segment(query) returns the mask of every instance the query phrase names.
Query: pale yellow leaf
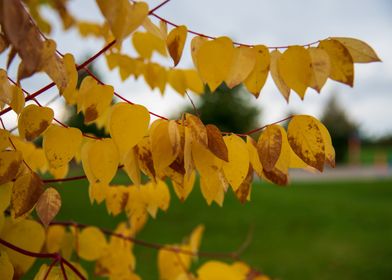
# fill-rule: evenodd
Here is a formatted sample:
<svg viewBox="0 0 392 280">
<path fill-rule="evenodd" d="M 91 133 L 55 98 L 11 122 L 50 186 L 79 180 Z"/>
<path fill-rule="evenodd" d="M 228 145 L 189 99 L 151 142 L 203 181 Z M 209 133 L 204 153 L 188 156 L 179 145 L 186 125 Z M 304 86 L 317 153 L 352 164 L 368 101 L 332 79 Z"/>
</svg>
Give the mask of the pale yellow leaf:
<svg viewBox="0 0 392 280">
<path fill-rule="evenodd" d="M 311 76 L 309 86 L 314 89 L 319 93 L 327 80 L 330 74 L 331 68 L 330 60 L 327 52 L 319 48 L 312 47 L 308 49 L 311 60 L 311 65 L 310 63 L 311 71 Z"/>
<path fill-rule="evenodd" d="M 7 252 L 3 250 L 0 250 L 0 279 L 5 280 L 12 280 L 13 278 L 14 272 L 14 268 L 12 264 L 9 259 Z"/>
<path fill-rule="evenodd" d="M 186 81 L 187 88 L 188 88 L 195 93 L 200 94 L 202 94 L 204 90 L 204 86 L 199 75 L 195 70 L 191 69 L 189 70 L 184 70 L 185 77 Z"/>
<path fill-rule="evenodd" d="M 232 64 L 229 71 L 228 75 L 226 76 L 224 80 L 226 84 L 229 88 L 233 88 L 241 83 L 247 78 L 254 68 L 256 60 L 257 55 L 256 49 L 247 47 L 241 46 L 234 49 L 233 57 L 232 60 Z"/>
<path fill-rule="evenodd" d="M 127 174 L 132 181 L 134 185 L 139 186 L 141 183 L 141 174 L 136 154 L 134 148 L 132 148 L 128 150 L 123 159 L 124 169 Z"/>
<path fill-rule="evenodd" d="M 270 53 L 270 73 L 273 80 L 278 89 L 287 102 L 288 102 L 290 94 L 290 89 L 285 83 L 280 74 L 278 62 L 282 54 L 279 50 L 275 50 Z"/>
<path fill-rule="evenodd" d="M 105 237 L 103 233 L 99 229 L 95 227 L 90 226 L 83 229 L 78 236 L 78 250 L 77 252 L 80 257 L 86 260 L 91 261 L 97 260 L 99 258 L 103 255 L 107 246 L 107 242 Z"/>
<path fill-rule="evenodd" d="M 170 69 L 167 73 L 167 77 L 169 85 L 181 95 L 184 95 L 188 88 L 187 83 L 185 72 L 183 70 L 175 69 Z"/>
<path fill-rule="evenodd" d="M 21 166 L 23 158 L 22 157 L 22 153 L 18 151 L 3 151 L 1 152 L 0 153 L 0 185 L 10 182 L 10 181 L 15 179 Z"/>
<path fill-rule="evenodd" d="M 20 114 L 23 109 L 25 105 L 25 100 L 23 92 L 21 88 L 17 86 L 13 86 L 12 89 L 12 100 L 10 104 L 11 108 L 17 113 L 15 114 Z"/>
<path fill-rule="evenodd" d="M 354 38 L 340 37 L 332 37 L 331 39 L 337 40 L 345 46 L 353 59 L 353 62 L 357 63 L 361 63 L 378 62 L 382 60 L 377 56 L 377 55 L 375 51 L 366 43 L 360 40 Z"/>
<path fill-rule="evenodd" d="M 206 38 L 199 36 L 195 36 L 191 41 L 191 54 L 193 63 L 196 69 L 198 69 L 198 65 L 197 61 L 198 53 L 200 49 L 201 46 L 208 41 Z"/>
<path fill-rule="evenodd" d="M 163 56 L 167 56 L 166 49 L 166 44 L 164 40 L 160 37 L 158 37 L 155 35 L 149 32 L 135 32 L 132 37 L 132 42 L 135 49 L 139 55 L 141 57 L 145 59 L 150 60 L 152 56 L 153 52 L 157 52 Z"/>
<path fill-rule="evenodd" d="M 145 80 L 152 90 L 156 88 L 158 88 L 163 96 L 165 89 L 167 81 L 167 70 L 163 67 L 160 65 L 156 63 L 149 63 L 145 65 L 144 74 L 144 78 Z"/>
</svg>

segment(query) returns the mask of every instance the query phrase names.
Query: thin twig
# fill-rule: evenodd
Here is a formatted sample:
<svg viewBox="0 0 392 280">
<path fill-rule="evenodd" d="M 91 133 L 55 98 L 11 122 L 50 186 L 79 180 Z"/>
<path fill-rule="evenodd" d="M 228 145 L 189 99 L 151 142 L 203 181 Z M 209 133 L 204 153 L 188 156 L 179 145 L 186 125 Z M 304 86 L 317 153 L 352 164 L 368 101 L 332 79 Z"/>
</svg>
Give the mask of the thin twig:
<svg viewBox="0 0 392 280">
<path fill-rule="evenodd" d="M 185 93 L 186 95 L 190 101 L 195 113 L 199 118 L 201 117 L 200 113 L 194 103 L 187 91 L 185 89 Z"/>
</svg>

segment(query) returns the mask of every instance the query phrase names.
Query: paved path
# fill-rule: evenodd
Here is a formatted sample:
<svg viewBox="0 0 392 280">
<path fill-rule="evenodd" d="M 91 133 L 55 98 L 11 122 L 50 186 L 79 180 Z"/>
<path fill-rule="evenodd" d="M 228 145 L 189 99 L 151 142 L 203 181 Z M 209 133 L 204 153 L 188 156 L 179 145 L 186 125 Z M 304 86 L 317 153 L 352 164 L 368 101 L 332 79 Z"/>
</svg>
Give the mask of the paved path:
<svg viewBox="0 0 392 280">
<path fill-rule="evenodd" d="M 302 170 L 294 169 L 290 171 L 290 177 L 292 181 L 327 181 L 358 180 L 364 180 L 387 179 L 392 179 L 392 166 L 341 166 L 334 168 L 329 168 L 325 170 L 321 173 L 317 171 L 313 172 L 309 172 Z"/>
</svg>

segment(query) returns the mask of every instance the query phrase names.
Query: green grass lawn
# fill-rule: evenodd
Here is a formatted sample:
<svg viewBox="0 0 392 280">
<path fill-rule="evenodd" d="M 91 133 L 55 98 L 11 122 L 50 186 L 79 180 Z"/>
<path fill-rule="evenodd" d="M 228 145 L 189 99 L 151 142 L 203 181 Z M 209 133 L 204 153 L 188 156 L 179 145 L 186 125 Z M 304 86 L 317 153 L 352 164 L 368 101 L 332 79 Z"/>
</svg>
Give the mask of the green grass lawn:
<svg viewBox="0 0 392 280">
<path fill-rule="evenodd" d="M 197 224 L 204 224 L 206 229 L 200 250 L 225 252 L 235 250 L 243 241 L 251 227 L 253 227 L 253 241 L 243 255 L 244 260 L 276 279 L 373 279 L 392 279 L 392 181 L 374 181 L 376 182 L 295 183 L 285 188 L 274 186 L 264 183 L 254 183 L 251 202 L 241 205 L 229 192 L 222 208 L 215 205 L 208 207 L 196 187 L 186 202 L 181 204 L 173 195 L 169 210 L 165 213 L 160 212 L 156 220 L 150 220 L 138 238 L 158 243 L 173 243 L 181 241 Z M 72 220 L 112 228 L 124 217 L 113 218 L 108 215 L 104 206 L 85 207 L 88 202 L 87 181 L 81 181 L 57 185 L 63 197 L 63 208 L 57 218 L 61 220 Z M 158 279 L 156 265 L 156 250 L 136 246 L 135 251 L 137 255 L 137 272 L 145 279 Z M 196 265 L 200 265 L 207 259 L 200 259 Z"/>
</svg>

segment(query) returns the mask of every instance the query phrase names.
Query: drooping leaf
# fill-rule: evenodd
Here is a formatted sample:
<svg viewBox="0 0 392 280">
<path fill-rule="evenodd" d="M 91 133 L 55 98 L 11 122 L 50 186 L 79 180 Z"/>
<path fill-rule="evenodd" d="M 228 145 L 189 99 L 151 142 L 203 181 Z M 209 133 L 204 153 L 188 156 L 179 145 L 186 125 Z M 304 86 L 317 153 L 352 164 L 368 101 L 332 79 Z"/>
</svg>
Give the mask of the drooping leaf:
<svg viewBox="0 0 392 280">
<path fill-rule="evenodd" d="M 324 50 L 328 53 L 330 60 L 331 65 L 331 69 L 330 78 L 334 80 L 348 85 L 352 87 L 354 80 L 354 70 L 353 59 L 350 54 L 347 48 L 343 44 L 336 40 L 324 40 L 319 43 L 318 47 Z"/>
<path fill-rule="evenodd" d="M 287 86 L 295 91 L 300 97 L 302 99 L 304 98 L 306 89 L 309 85 L 311 74 L 311 69 L 310 65 L 311 63 L 310 56 L 308 52 L 304 47 L 300 46 L 289 46 L 286 50 L 278 60 L 278 71 L 284 82 Z"/>
<path fill-rule="evenodd" d="M 82 141 L 83 136 L 80 130 L 76 128 L 68 128 L 62 127 L 55 125 L 51 125 L 45 133 L 43 139 L 43 148 L 47 159 L 51 167 L 58 168 L 70 162 L 80 148 Z"/>
<path fill-rule="evenodd" d="M 250 199 L 251 187 L 253 179 L 253 173 L 254 173 L 253 169 L 251 165 L 249 165 L 249 167 L 247 175 L 245 179 L 241 184 L 237 190 L 236 189 L 235 194 L 238 200 L 243 204 L 247 201 L 251 200 Z"/>
<path fill-rule="evenodd" d="M 354 38 L 340 37 L 333 37 L 330 39 L 336 40 L 343 44 L 346 47 L 350 54 L 353 59 L 353 62 L 357 63 L 361 63 L 378 62 L 382 60 L 377 56 L 377 55 L 375 51 L 366 43 L 360 40 Z"/>
<path fill-rule="evenodd" d="M 47 227 L 50 223 L 55 217 L 59 211 L 61 207 L 62 202 L 61 201 L 61 197 L 57 190 L 51 187 L 47 188 L 37 201 L 36 210 L 38 216 L 45 227 Z"/>
<path fill-rule="evenodd" d="M 183 70 L 175 69 L 170 69 L 167 73 L 168 82 L 173 89 L 177 91 L 180 95 L 185 95 L 186 92 L 188 88 L 185 73 Z"/>
<path fill-rule="evenodd" d="M 335 151 L 333 146 L 331 137 L 326 127 L 320 122 L 316 120 L 317 122 L 317 124 L 322 136 L 325 148 L 325 162 L 329 164 L 331 167 L 335 167 L 336 166 L 335 161 Z"/>
<path fill-rule="evenodd" d="M 33 140 L 44 132 L 48 128 L 52 121 L 54 116 L 54 113 L 52 109 L 48 107 L 40 107 L 34 104 L 30 104 L 23 109 L 19 116 L 18 121 L 18 125 L 19 135 L 24 138 L 30 141 Z"/>
<path fill-rule="evenodd" d="M 12 191 L 13 183 L 11 182 L 8 183 L 0 185 L 0 211 L 1 213 L 5 211 L 9 206 L 10 204 Z M 1 229 L 0 231 L 1 233 Z"/>
<path fill-rule="evenodd" d="M 0 279 L 7 280 L 12 280 L 13 278 L 14 272 L 14 268 L 12 264 L 9 259 L 7 252 L 3 250 L 0 250 Z"/>
<path fill-rule="evenodd" d="M 226 37 L 220 37 L 216 39 L 202 43 L 196 54 L 197 65 L 195 65 L 203 82 L 207 84 L 212 92 L 223 82 L 230 72 L 234 55 L 234 49 L 233 44 L 230 38 Z"/>
<path fill-rule="evenodd" d="M 105 188 L 105 197 L 106 207 L 108 211 L 108 213 L 113 215 L 114 216 L 115 216 L 121 213 L 125 208 L 128 201 L 129 194 L 128 189 L 127 187 L 121 186 L 111 186 L 107 188 Z"/>
<path fill-rule="evenodd" d="M 143 173 L 149 177 L 150 179 L 155 180 L 156 176 L 157 175 L 155 170 L 153 161 L 152 152 L 151 142 L 149 137 L 144 137 L 138 144 L 135 148 L 135 151 L 140 169 Z"/>
<path fill-rule="evenodd" d="M 193 140 L 201 144 L 206 147 L 208 146 L 208 140 L 207 129 L 199 118 L 191 114 L 187 113 L 186 112 L 185 118 Z"/>
<path fill-rule="evenodd" d="M 97 0 L 97 3 L 102 13 L 108 22 L 111 30 L 119 43 L 126 37 L 140 26 L 144 21 L 148 14 L 149 9 L 147 4 L 144 2 L 136 2 L 134 3 L 127 0 L 110 1 L 102 0 Z"/>
<path fill-rule="evenodd" d="M 229 183 L 235 192 L 240 186 L 246 178 L 248 172 L 250 160 L 248 151 L 245 143 L 238 135 L 232 134 L 224 137 L 224 141 L 227 147 L 228 151 L 228 162 L 223 162 L 223 170 L 226 178 Z"/>
<path fill-rule="evenodd" d="M 144 106 L 138 105 L 133 105 L 125 103 L 118 103 L 112 107 L 109 119 L 109 128 L 110 134 L 115 143 L 118 148 L 121 155 L 124 155 L 128 150 L 132 148 L 146 135 L 148 128 L 150 120 L 150 116 L 148 110 Z"/>
<path fill-rule="evenodd" d="M 199 94 L 203 93 L 204 87 L 200 77 L 198 73 L 193 69 L 189 70 L 186 70 L 184 71 L 187 87 L 188 88 L 195 93 Z"/>
<path fill-rule="evenodd" d="M 78 238 L 78 250 L 77 252 L 80 257 L 86 260 L 91 261 L 96 260 L 102 256 L 107 246 L 107 242 L 105 237 L 103 233 L 99 229 L 95 227 L 90 226 L 85 228 L 79 233 Z"/>
<path fill-rule="evenodd" d="M 270 73 L 273 80 L 278 89 L 287 102 L 288 102 L 290 94 L 290 89 L 285 83 L 280 74 L 278 62 L 282 54 L 279 50 L 275 50 L 270 53 Z"/>
<path fill-rule="evenodd" d="M 164 181 L 158 180 L 156 184 L 152 182 L 150 182 L 145 185 L 141 187 L 146 199 L 147 203 L 147 210 L 150 215 L 155 219 L 158 208 L 165 212 L 167 210 L 170 204 L 170 193 L 168 187 Z"/>
<path fill-rule="evenodd" d="M 282 146 L 282 134 L 280 129 L 278 125 L 270 125 L 263 131 L 258 140 L 257 144 L 257 148 L 259 156 L 263 169 L 263 170 L 270 171 L 274 168 L 279 158 L 281 152 Z"/>
<path fill-rule="evenodd" d="M 123 158 L 124 169 L 127 174 L 134 184 L 134 185 L 139 186 L 141 183 L 141 175 L 139 165 L 135 151 L 135 148 L 130 148 Z"/>
<path fill-rule="evenodd" d="M 181 58 L 184 46 L 186 41 L 187 35 L 187 27 L 183 25 L 181 25 L 171 30 L 167 37 L 166 42 L 167 48 L 172 59 L 173 59 L 174 65 L 175 67 L 178 64 Z"/>
<path fill-rule="evenodd" d="M 61 93 L 65 99 L 68 104 L 72 105 L 76 104 L 76 98 L 77 93 L 76 89 L 78 78 L 78 74 L 75 63 L 75 60 L 72 54 L 68 53 L 64 55 L 63 59 L 66 71 L 68 78 L 68 83 L 67 85 Z"/>
<path fill-rule="evenodd" d="M 66 233 L 65 228 L 64 226 L 60 225 L 51 225 L 47 228 L 46 232 L 45 245 L 47 252 L 52 253 L 59 252 L 63 245 L 63 241 Z"/>
<path fill-rule="evenodd" d="M 208 41 L 207 39 L 201 36 L 195 36 L 191 41 L 191 54 L 193 63 L 196 69 L 198 69 L 198 61 L 197 63 L 198 57 L 198 53 L 200 49 L 201 46 Z"/>
<path fill-rule="evenodd" d="M 225 263 L 218 261 L 207 261 L 209 262 L 203 264 L 197 271 L 198 279 L 201 280 L 216 280 L 220 279 L 231 280 L 242 280 L 246 279 L 246 275 L 243 274 L 235 269 L 234 269 L 229 265 Z"/>
<path fill-rule="evenodd" d="M 234 51 L 232 59 L 232 63 L 228 74 L 224 80 L 226 84 L 229 88 L 233 88 L 243 82 L 249 75 L 255 67 L 256 57 L 256 49 L 247 47 L 241 46 L 234 49 Z"/>
<path fill-rule="evenodd" d="M 223 139 L 221 132 L 217 126 L 210 124 L 205 126 L 207 127 L 206 128 L 208 140 L 208 149 L 217 157 L 227 162 L 228 162 L 228 150 L 226 145 Z"/>
<path fill-rule="evenodd" d="M 11 212 L 12 216 L 16 218 L 21 216 L 29 212 L 34 207 L 42 193 L 44 192 L 43 183 L 39 176 L 35 173 L 29 172 L 18 177 L 15 182 L 12 190 L 11 203 Z"/>
<path fill-rule="evenodd" d="M 311 69 L 311 76 L 309 86 L 314 89 L 319 93 L 327 80 L 330 74 L 331 68 L 330 60 L 327 52 L 319 48 L 312 47 L 308 49 L 311 61 L 310 67 Z"/>
<path fill-rule="evenodd" d="M 13 86 L 11 87 L 12 91 L 12 100 L 10 104 L 11 108 L 13 109 L 15 113 L 19 115 L 23 109 L 25 105 L 25 98 L 22 89 L 18 86 Z"/>
<path fill-rule="evenodd" d="M 167 56 L 166 50 L 166 46 L 165 41 L 161 38 L 149 32 L 135 32 L 132 37 L 133 46 L 134 46 L 140 57 L 149 60 L 151 59 L 153 52 L 157 52 L 163 56 Z"/>
<path fill-rule="evenodd" d="M 112 179 L 116 173 L 120 161 L 120 157 L 116 146 L 111 138 L 105 138 L 103 139 L 90 141 L 84 144 L 82 148 L 82 160 L 83 168 L 85 172 L 90 183 L 94 183 L 98 182 L 109 183 Z"/>
<path fill-rule="evenodd" d="M 252 93 L 255 97 L 259 97 L 260 92 L 266 81 L 268 75 L 270 63 L 270 55 L 269 51 L 267 47 L 263 45 L 257 45 L 253 47 L 256 52 L 255 63 L 253 70 L 247 77 L 244 82 L 244 84 L 248 91 Z"/>
<path fill-rule="evenodd" d="M 249 154 L 250 161 L 252 168 L 260 178 L 263 178 L 263 167 L 260 160 L 259 155 L 257 148 L 257 145 L 255 141 L 252 137 L 248 136 L 247 135 L 247 140 L 246 142 Z"/>
<path fill-rule="evenodd" d="M 297 115 L 293 117 L 288 126 L 288 138 L 290 145 L 293 150 L 304 162 L 320 171 L 324 171 L 323 170 L 325 159 L 325 146 L 323 138 L 319 127 L 316 120 L 313 117 L 305 115 Z"/>
<path fill-rule="evenodd" d="M 144 78 L 145 80 L 152 90 L 156 88 L 158 88 L 163 96 L 163 94 L 164 94 L 167 81 L 167 72 L 165 68 L 160 65 L 156 63 L 151 63 L 151 62 L 147 64 L 146 63 L 144 70 Z"/>
</svg>

